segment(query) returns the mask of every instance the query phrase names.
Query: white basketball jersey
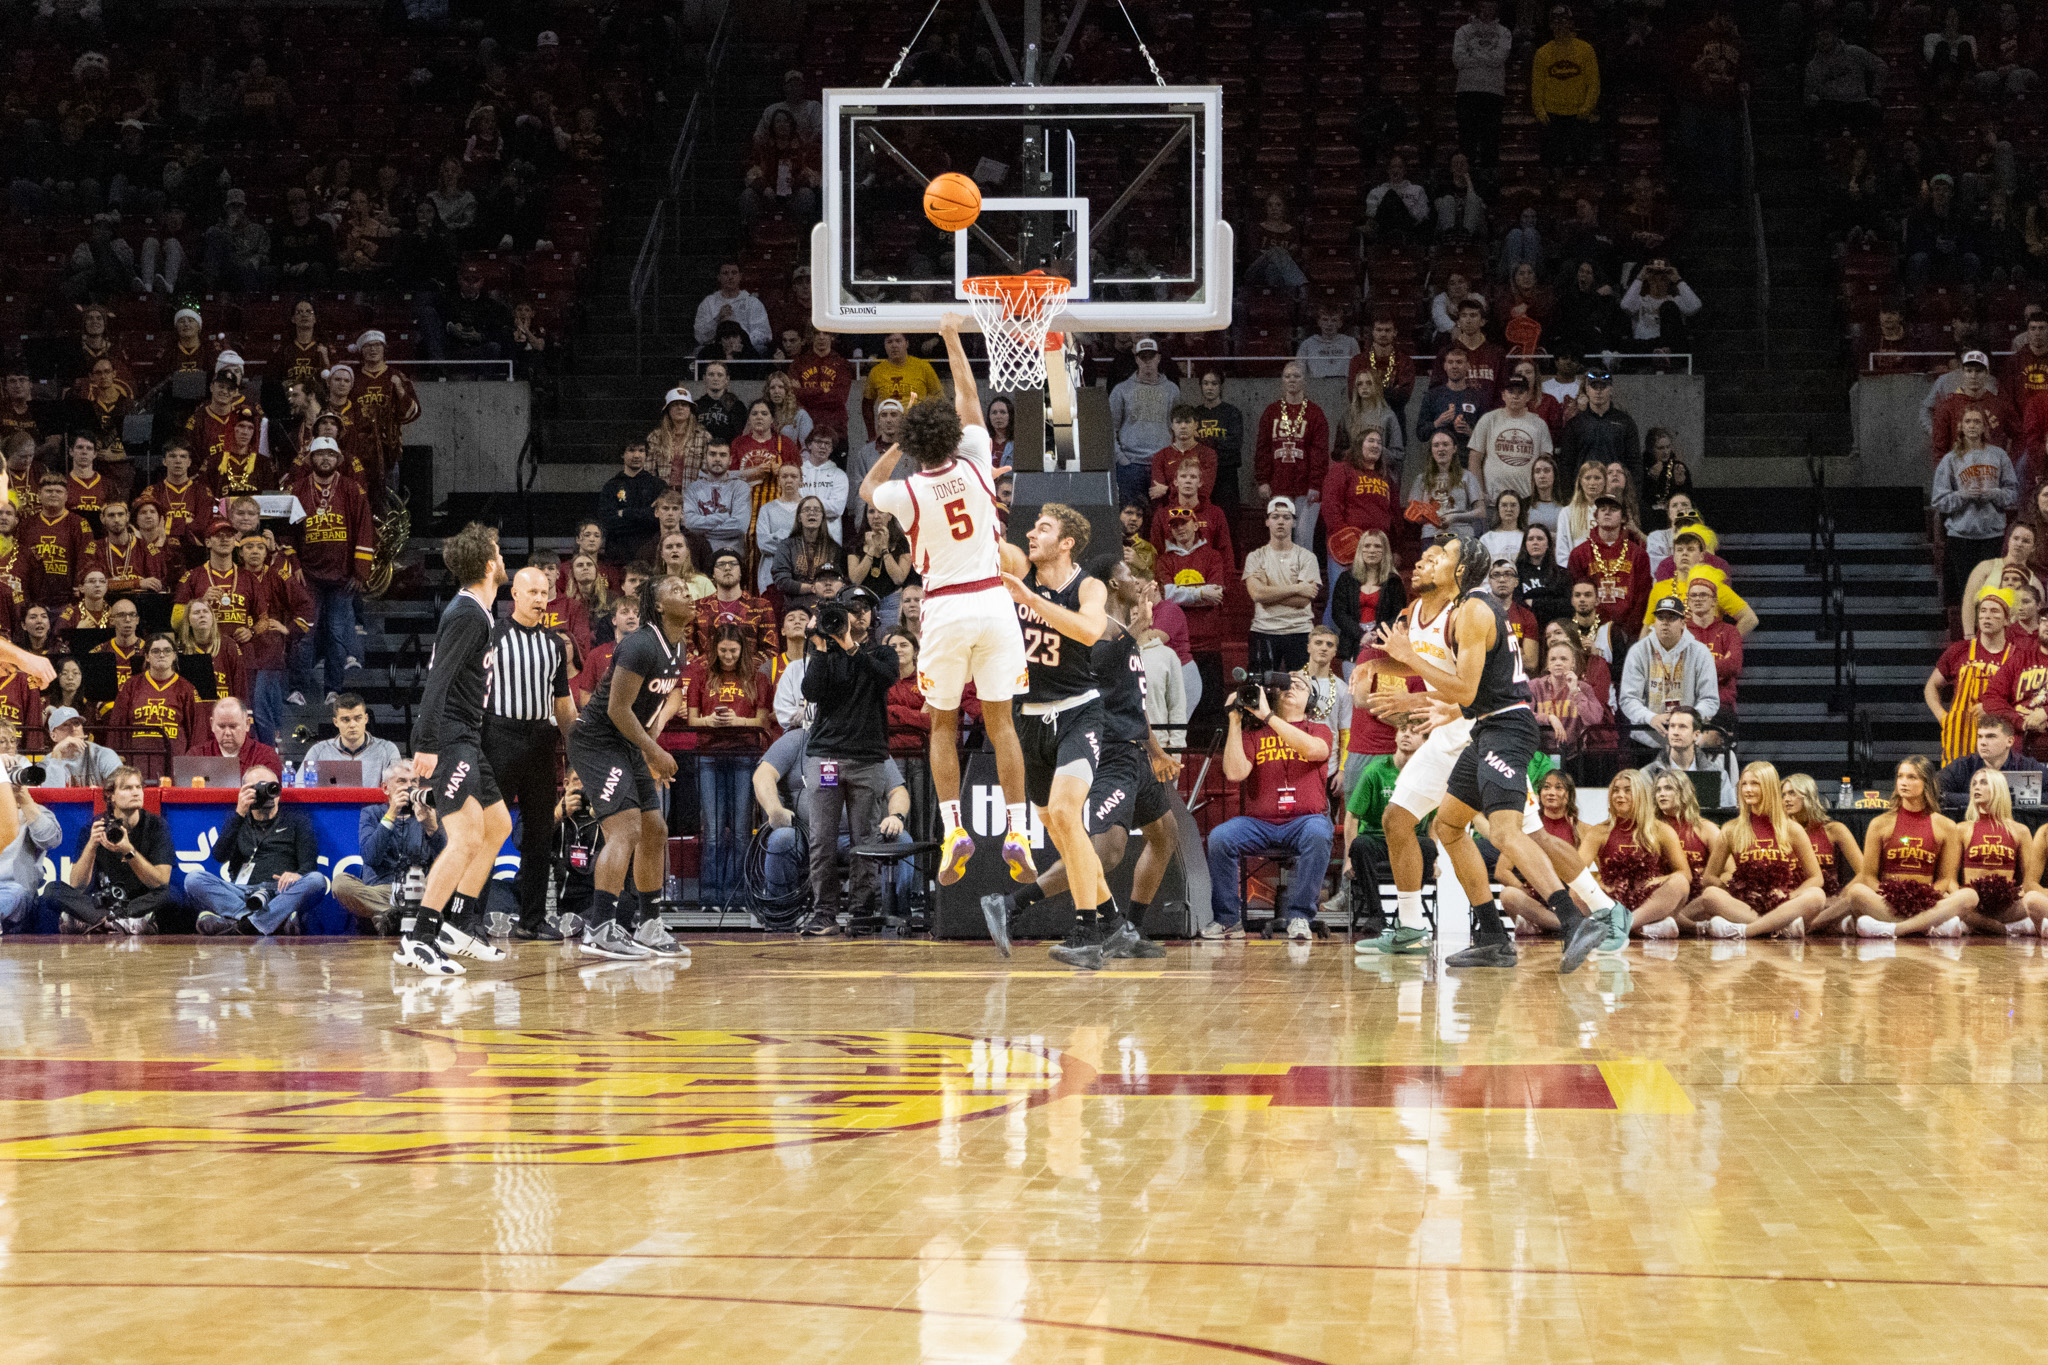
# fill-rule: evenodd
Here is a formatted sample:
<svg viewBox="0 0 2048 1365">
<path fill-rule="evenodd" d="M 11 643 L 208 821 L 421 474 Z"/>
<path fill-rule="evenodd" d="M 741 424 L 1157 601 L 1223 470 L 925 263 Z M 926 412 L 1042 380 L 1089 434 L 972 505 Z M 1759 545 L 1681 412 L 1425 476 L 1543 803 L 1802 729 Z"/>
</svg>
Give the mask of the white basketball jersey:
<svg viewBox="0 0 2048 1365">
<path fill-rule="evenodd" d="M 1448 672 L 1455 672 L 1456 667 L 1453 650 L 1445 635 L 1458 602 L 1455 596 L 1441 609 L 1433 620 L 1425 622 L 1422 618 L 1422 608 L 1419 600 L 1410 607 L 1408 630 L 1410 641 L 1420 658 L 1438 668 Z"/>
<path fill-rule="evenodd" d="M 910 540 L 913 562 L 928 592 L 982 581 L 998 587 L 1000 526 L 990 464 L 991 440 L 984 426 L 965 427 L 955 458 L 932 470 L 916 470 L 904 482 L 889 482 L 876 489 L 872 502 L 895 517 Z"/>
</svg>

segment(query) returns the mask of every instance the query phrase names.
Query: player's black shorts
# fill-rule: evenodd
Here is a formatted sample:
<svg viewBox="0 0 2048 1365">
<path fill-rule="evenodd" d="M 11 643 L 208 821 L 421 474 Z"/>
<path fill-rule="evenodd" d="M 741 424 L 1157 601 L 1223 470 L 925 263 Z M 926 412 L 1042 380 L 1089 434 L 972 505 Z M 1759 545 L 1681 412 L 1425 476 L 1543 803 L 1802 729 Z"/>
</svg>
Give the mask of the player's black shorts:
<svg viewBox="0 0 2048 1365">
<path fill-rule="evenodd" d="M 487 808 L 502 801 L 502 796 L 493 771 L 477 745 L 463 742 L 448 745 L 437 755 L 434 771 L 428 784 L 434 810 L 443 816 L 460 810 L 468 799 L 474 797 L 480 807 Z"/>
<path fill-rule="evenodd" d="M 1521 811 L 1526 808 L 1528 787 L 1527 770 L 1541 741 L 1535 714 L 1525 706 L 1481 718 L 1474 725 L 1469 745 L 1456 758 L 1448 780 L 1447 795 L 1485 814 L 1508 810 Z"/>
<path fill-rule="evenodd" d="M 1033 806 L 1044 807 L 1049 803 L 1051 786 L 1056 772 L 1071 765 L 1085 763 L 1087 780 L 1092 789 L 1096 770 L 1102 761 L 1104 720 L 1098 698 L 1060 711 L 1041 715 L 1017 713 L 1015 725 L 1024 759 L 1027 799 Z"/>
<path fill-rule="evenodd" d="M 1112 741 L 1107 744 L 1088 796 L 1085 827 L 1090 837 L 1116 826 L 1131 832 L 1145 827 L 1171 809 L 1165 788 L 1152 774 L 1149 755 L 1143 746 L 1126 741 Z"/>
<path fill-rule="evenodd" d="M 568 746 L 569 763 L 582 782 L 584 799 L 600 821 L 625 811 L 660 811 L 659 792 L 642 751 L 621 739 L 586 735 L 580 725 Z"/>
</svg>

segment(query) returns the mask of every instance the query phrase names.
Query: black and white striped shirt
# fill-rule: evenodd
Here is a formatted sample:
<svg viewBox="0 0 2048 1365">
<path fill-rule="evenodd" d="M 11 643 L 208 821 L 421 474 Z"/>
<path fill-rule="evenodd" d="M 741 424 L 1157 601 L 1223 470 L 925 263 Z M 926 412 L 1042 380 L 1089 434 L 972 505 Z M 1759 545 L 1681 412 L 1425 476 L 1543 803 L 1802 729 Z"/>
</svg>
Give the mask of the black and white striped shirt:
<svg viewBox="0 0 2048 1365">
<path fill-rule="evenodd" d="M 493 644 L 492 682 L 488 703 L 489 714 L 498 718 L 528 721 L 554 721 L 556 699 L 570 696 L 566 649 L 558 634 L 544 626 L 524 626 L 508 616 L 497 623 Z"/>
</svg>

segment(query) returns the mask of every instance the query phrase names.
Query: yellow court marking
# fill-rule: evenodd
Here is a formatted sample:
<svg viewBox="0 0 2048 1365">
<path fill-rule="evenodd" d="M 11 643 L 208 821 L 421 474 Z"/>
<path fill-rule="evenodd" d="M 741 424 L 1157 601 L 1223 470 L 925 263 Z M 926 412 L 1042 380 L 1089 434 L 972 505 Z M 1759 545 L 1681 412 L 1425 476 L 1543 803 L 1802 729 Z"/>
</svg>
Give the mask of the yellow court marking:
<svg viewBox="0 0 2048 1365">
<path fill-rule="evenodd" d="M 1636 1060 L 1598 1062 L 1598 1068 L 1614 1098 L 1617 1112 L 1631 1114 L 1692 1114 L 1694 1106 L 1682 1087 L 1662 1062 Z"/>
</svg>

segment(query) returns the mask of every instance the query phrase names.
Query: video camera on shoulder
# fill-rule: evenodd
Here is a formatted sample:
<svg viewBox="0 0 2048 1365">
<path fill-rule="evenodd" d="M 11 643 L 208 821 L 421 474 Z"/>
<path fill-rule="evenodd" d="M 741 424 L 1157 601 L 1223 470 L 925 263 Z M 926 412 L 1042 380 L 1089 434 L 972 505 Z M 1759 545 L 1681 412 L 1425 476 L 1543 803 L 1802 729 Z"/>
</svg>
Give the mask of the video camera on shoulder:
<svg viewBox="0 0 2048 1365">
<path fill-rule="evenodd" d="M 1281 699 L 1293 686 L 1293 675 L 1283 671 L 1273 671 L 1251 674 L 1243 669 L 1232 669 L 1232 682 L 1237 686 L 1229 704 L 1249 717 L 1256 716 L 1259 699 L 1262 691 L 1269 709 L 1277 709 Z"/>
</svg>

